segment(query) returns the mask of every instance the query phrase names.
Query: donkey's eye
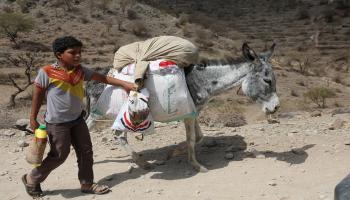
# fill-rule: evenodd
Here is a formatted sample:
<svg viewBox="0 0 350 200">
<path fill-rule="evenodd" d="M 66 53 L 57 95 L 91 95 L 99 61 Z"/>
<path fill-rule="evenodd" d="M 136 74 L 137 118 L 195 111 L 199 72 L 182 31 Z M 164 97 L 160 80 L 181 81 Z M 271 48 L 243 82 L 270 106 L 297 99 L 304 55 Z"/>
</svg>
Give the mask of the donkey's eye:
<svg viewBox="0 0 350 200">
<path fill-rule="evenodd" d="M 269 71 L 265 71 L 265 76 L 268 76 L 269 75 Z"/>
</svg>

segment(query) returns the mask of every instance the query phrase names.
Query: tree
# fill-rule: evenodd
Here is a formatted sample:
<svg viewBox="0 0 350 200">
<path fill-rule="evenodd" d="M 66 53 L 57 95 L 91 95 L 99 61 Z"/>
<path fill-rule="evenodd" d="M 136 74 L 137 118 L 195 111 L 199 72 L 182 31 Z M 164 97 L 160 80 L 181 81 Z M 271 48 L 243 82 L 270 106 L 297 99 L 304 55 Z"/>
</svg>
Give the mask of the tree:
<svg viewBox="0 0 350 200">
<path fill-rule="evenodd" d="M 15 48 L 19 48 L 19 45 L 17 41 L 18 35 L 18 33 L 23 32 L 27 32 L 31 31 L 34 27 L 34 22 L 32 18 L 28 16 L 22 14 L 16 13 L 0 13 L 0 33 L 4 35 L 9 38 L 9 40 L 13 43 Z"/>
<path fill-rule="evenodd" d="M 26 90 L 29 86 L 33 84 L 32 78 L 33 72 L 36 72 L 38 68 L 38 63 L 41 61 L 36 53 L 30 53 L 28 52 L 24 54 L 16 56 L 16 57 L 8 55 L 5 56 L 7 62 L 17 67 L 20 67 L 25 69 L 24 73 L 26 77 L 26 82 L 24 86 L 20 86 L 15 80 L 13 76 L 13 74 L 8 74 L 9 78 L 13 85 L 17 90 L 17 91 L 10 96 L 9 105 L 9 107 L 13 107 L 17 104 L 15 104 L 15 99 L 17 95 Z"/>
<path fill-rule="evenodd" d="M 314 87 L 316 88 L 312 88 L 303 95 L 307 98 L 308 98 L 320 108 L 325 108 L 326 106 L 326 99 L 329 98 L 334 97 L 335 95 L 335 94 L 331 89 L 324 87 Z"/>
</svg>

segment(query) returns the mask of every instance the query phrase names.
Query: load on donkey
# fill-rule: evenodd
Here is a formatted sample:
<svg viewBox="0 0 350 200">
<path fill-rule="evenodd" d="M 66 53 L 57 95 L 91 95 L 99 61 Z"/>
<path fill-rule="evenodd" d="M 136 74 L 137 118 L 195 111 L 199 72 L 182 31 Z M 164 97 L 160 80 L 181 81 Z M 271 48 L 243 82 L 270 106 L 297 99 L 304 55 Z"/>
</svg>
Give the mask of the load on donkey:
<svg viewBox="0 0 350 200">
<path fill-rule="evenodd" d="M 243 93 L 255 101 L 262 104 L 263 111 L 266 113 L 273 113 L 279 108 L 279 100 L 276 93 L 276 82 L 272 67 L 269 60 L 273 53 L 275 45 L 265 52 L 258 54 L 253 51 L 246 43 L 243 44 L 242 50 L 245 60 L 239 62 L 235 61 L 214 63 L 198 64 L 198 51 L 197 47 L 187 40 L 173 36 L 163 36 L 152 38 L 142 42 L 136 42 L 122 47 L 115 53 L 115 57 L 112 69 L 108 72 L 111 76 L 123 74 L 127 74 L 131 71 L 133 75 L 133 81 L 138 84 L 140 89 L 144 87 L 152 91 L 158 91 L 163 85 L 154 83 L 154 79 L 148 77 L 152 72 L 152 65 L 156 70 L 161 68 L 160 62 L 165 62 L 169 65 L 175 65 L 181 68 L 177 71 L 185 77 L 182 82 L 186 82 L 184 90 L 189 92 L 188 98 L 186 98 L 186 105 L 194 105 L 193 111 L 200 111 L 210 98 L 220 93 L 228 90 L 236 86 L 242 85 L 242 89 Z M 197 120 L 197 115 L 193 113 L 182 118 L 185 123 L 189 162 L 193 165 L 195 169 L 202 172 L 208 170 L 196 160 L 195 145 L 201 141 L 203 137 L 200 127 Z M 88 119 L 88 126 L 92 127 L 96 118 L 96 114 L 106 114 L 106 109 L 101 112 L 96 112 L 98 105 L 98 98 L 103 95 L 105 88 L 95 84 L 89 84 L 87 87 L 87 96 L 90 97 L 91 112 Z M 128 152 L 132 157 L 135 163 L 144 168 L 150 167 L 149 163 L 141 159 L 138 155 L 128 144 L 125 131 L 113 131 L 120 143 Z M 152 113 L 152 106 L 162 104 L 151 101 L 150 106 L 151 114 L 156 121 L 162 121 L 157 119 L 157 113 Z M 108 102 L 115 102 L 112 96 L 108 96 Z M 177 108 L 180 109 L 185 105 L 177 104 Z M 150 94 L 150 100 L 152 98 L 152 94 Z M 156 102 L 158 98 L 153 98 Z M 175 117 L 174 120 L 180 120 Z M 128 101 L 125 97 L 124 101 Z"/>
</svg>

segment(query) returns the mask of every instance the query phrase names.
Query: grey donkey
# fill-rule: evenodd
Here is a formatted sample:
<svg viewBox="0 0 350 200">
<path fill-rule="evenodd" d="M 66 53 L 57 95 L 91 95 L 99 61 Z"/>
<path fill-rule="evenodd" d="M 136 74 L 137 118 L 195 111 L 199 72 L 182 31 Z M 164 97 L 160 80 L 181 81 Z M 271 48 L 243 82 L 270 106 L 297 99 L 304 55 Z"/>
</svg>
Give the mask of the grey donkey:
<svg viewBox="0 0 350 200">
<path fill-rule="evenodd" d="M 221 62 L 193 65 L 189 67 L 185 68 L 186 78 L 187 85 L 193 100 L 198 111 L 200 111 L 209 100 L 215 96 L 236 86 L 241 86 L 243 93 L 256 102 L 262 104 L 262 110 L 267 114 L 274 113 L 279 107 L 279 99 L 276 93 L 276 81 L 272 66 L 269 62 L 275 48 L 275 44 L 272 45 L 270 49 L 260 54 L 258 54 L 245 43 L 242 45 L 242 51 L 245 59 L 241 61 L 231 61 L 226 64 Z M 206 172 L 207 168 L 202 165 L 197 161 L 196 156 L 195 146 L 202 141 L 203 137 L 197 118 L 188 118 L 184 120 L 186 132 L 186 138 L 188 153 L 188 157 L 189 161 L 196 170 L 202 172 Z M 138 154 L 131 148 L 127 141 L 127 134 L 116 130 L 114 133 L 119 142 L 132 157 L 133 160 L 136 164 L 145 169 L 151 167 L 150 163 L 140 158 Z M 92 101 L 88 101 L 92 107 L 103 90 L 103 86 L 95 84 L 87 84 L 87 97 Z M 93 125 L 96 117 L 91 113 L 87 121 L 89 128 Z M 107 73 L 108 69 L 105 69 L 104 73 Z"/>
</svg>

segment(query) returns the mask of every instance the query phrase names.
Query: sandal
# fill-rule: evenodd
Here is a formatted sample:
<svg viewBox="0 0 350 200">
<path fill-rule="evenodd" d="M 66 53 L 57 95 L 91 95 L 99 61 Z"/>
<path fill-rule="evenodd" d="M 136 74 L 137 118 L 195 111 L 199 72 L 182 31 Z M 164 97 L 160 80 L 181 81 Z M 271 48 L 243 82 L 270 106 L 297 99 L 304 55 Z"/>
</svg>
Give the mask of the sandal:
<svg viewBox="0 0 350 200">
<path fill-rule="evenodd" d="M 89 188 L 85 189 L 83 189 L 82 187 L 81 192 L 91 194 L 97 194 L 99 195 L 108 193 L 110 191 L 109 187 L 105 185 L 101 185 L 96 183 L 93 183 Z"/>
<path fill-rule="evenodd" d="M 33 197 L 39 197 L 43 196 L 43 192 L 41 188 L 40 184 L 28 184 L 27 181 L 26 176 L 27 178 L 27 174 L 24 174 L 22 177 L 22 181 L 25 187 L 27 194 Z"/>
</svg>

